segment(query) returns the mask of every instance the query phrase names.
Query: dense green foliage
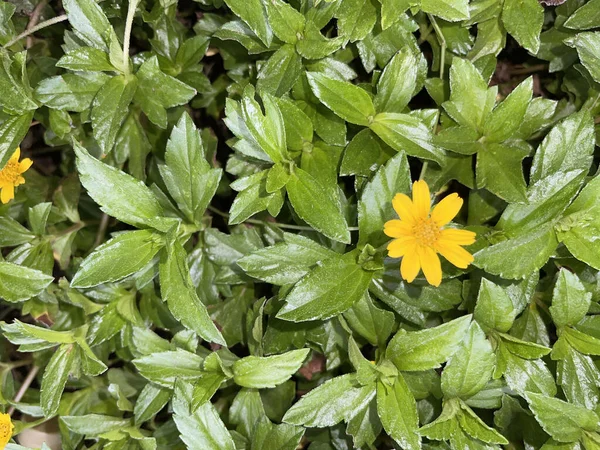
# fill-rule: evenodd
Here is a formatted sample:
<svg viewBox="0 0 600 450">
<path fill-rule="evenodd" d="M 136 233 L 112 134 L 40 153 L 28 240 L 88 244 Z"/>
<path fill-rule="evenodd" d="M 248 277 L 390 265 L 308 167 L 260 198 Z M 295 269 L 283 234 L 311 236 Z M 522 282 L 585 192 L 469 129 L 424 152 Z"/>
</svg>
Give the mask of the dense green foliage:
<svg viewBox="0 0 600 450">
<path fill-rule="evenodd" d="M 0 409 L 14 409 L 15 434 L 49 420 L 58 420 L 63 449 L 325 450 L 366 449 L 600 449 L 600 181 L 596 140 L 600 119 L 600 30 L 600 0 L 570 0 L 559 6 L 544 6 L 536 0 L 83 0 L 12 0 L 0 3 L 0 166 L 4 167 L 20 144 L 23 155 L 35 161 L 13 199 L 0 207 Z M 398 260 L 387 257 L 384 223 L 397 217 L 391 204 L 394 193 L 409 193 L 413 180 L 426 180 L 436 203 L 449 193 L 457 192 L 466 201 L 454 224 L 477 233 L 473 264 L 463 271 L 443 261 L 441 286 L 431 287 L 421 275 L 411 284 L 401 278 Z"/>
</svg>

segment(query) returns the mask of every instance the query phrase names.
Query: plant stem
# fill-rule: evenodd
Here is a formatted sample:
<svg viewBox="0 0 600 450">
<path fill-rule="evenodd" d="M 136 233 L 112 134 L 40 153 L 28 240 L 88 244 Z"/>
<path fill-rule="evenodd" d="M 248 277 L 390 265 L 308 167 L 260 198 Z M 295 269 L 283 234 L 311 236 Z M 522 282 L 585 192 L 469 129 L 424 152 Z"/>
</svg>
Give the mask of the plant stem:
<svg viewBox="0 0 600 450">
<path fill-rule="evenodd" d="M 129 72 L 129 59 L 130 43 L 132 27 L 135 14 L 139 0 L 130 0 L 129 3 L 127 16 L 126 20 L 124 36 L 123 45 L 123 65 L 126 69 L 127 73 Z"/>
<path fill-rule="evenodd" d="M 446 46 L 447 46 L 445 38 L 435 18 L 430 14 L 427 15 L 435 31 L 438 41 L 440 45 L 440 63 L 439 74 L 440 74 L 439 78 L 443 79 L 444 75 L 445 67 L 445 60 Z"/>
<path fill-rule="evenodd" d="M 29 387 L 35 378 L 39 370 L 39 366 L 33 366 L 30 370 L 27 376 L 23 382 L 19 390 L 15 396 L 13 400 L 14 403 L 18 403 L 22 398 Z M 8 414 L 12 416 L 15 410 L 15 406 L 11 406 L 8 411 Z"/>
<path fill-rule="evenodd" d="M 104 213 L 101 218 L 98 231 L 96 235 L 96 237 L 91 250 L 95 249 L 95 248 L 101 244 L 104 239 L 105 235 L 108 225 L 109 217 L 108 215 Z"/>
<path fill-rule="evenodd" d="M 49 0 L 41 0 L 38 4 L 33 11 L 28 24 L 25 30 L 29 30 L 36 26 L 38 22 L 43 9 L 47 4 Z M 33 44 L 33 39 L 31 35 L 27 37 L 26 49 L 29 49 Z"/>
<path fill-rule="evenodd" d="M 67 14 L 61 15 L 45 21 L 31 28 L 26 30 L 22 33 L 13 39 L 4 46 L 4 48 L 8 48 L 20 40 L 42 29 L 50 26 L 67 20 Z"/>
<path fill-rule="evenodd" d="M 426 160 L 423 164 L 419 177 L 419 180 L 422 180 L 424 177 L 428 166 L 428 162 Z"/>
<path fill-rule="evenodd" d="M 264 225 L 272 225 L 282 229 L 287 229 L 299 231 L 314 231 L 312 227 L 289 224 L 284 224 L 276 222 L 271 222 L 252 219 L 248 219 L 243 223 L 246 223 L 263 226 Z M 224 218 L 229 218 L 229 214 L 222 211 L 212 206 L 208 206 L 208 210 Z M 358 231 L 358 227 L 348 227 L 348 231 Z"/>
</svg>

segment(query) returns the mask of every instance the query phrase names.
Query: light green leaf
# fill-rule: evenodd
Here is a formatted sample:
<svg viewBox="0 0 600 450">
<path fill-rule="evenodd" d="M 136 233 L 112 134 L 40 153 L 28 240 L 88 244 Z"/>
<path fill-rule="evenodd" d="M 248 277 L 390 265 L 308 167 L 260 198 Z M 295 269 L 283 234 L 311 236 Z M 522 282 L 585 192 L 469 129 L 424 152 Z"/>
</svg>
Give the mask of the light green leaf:
<svg viewBox="0 0 600 450">
<path fill-rule="evenodd" d="M 591 302 L 592 294 L 587 292 L 584 286 L 576 275 L 564 269 L 559 271 L 557 281 L 553 291 L 552 304 L 549 309 L 555 325 L 559 328 L 570 325 L 571 326 L 576 324 L 587 314 Z"/>
<path fill-rule="evenodd" d="M 24 139 L 28 132 L 33 118 L 34 111 L 30 111 L 23 114 L 24 115 L 10 116 L 0 125 L 0 167 L 4 168 L 6 164 L 13 155 L 22 140 Z"/>
<path fill-rule="evenodd" d="M 94 99 L 91 113 L 92 121 L 93 134 L 104 154 L 110 153 L 114 146 L 117 135 L 129 111 L 129 106 L 134 97 L 138 83 L 135 77 L 116 76 L 109 79 L 109 81 L 101 87 Z"/>
<path fill-rule="evenodd" d="M 474 313 L 474 317 L 486 330 L 493 329 L 503 332 L 507 332 L 511 328 L 517 312 L 514 308 L 513 304 L 510 298 L 503 288 L 496 284 L 484 278 L 482 278 Z"/>
<path fill-rule="evenodd" d="M 273 97 L 266 93 L 262 95 L 265 111 L 264 115 L 260 106 L 253 98 L 246 96 L 242 99 L 241 105 L 242 109 L 242 116 L 246 126 L 252 138 L 255 142 L 270 158 L 275 163 L 287 160 L 289 156 L 287 151 L 285 130 L 283 117 L 279 108 Z"/>
<path fill-rule="evenodd" d="M 304 16 L 290 5 L 280 0 L 271 0 L 264 3 L 269 23 L 275 35 L 284 42 L 290 44 L 295 44 L 298 40 L 304 30 L 306 21 Z"/>
<path fill-rule="evenodd" d="M 374 4 L 369 0 L 348 0 L 341 3 L 336 13 L 338 20 L 338 33 L 347 41 L 353 42 L 362 40 L 372 31 L 377 19 L 377 10 Z"/>
<path fill-rule="evenodd" d="M 235 383 L 243 387 L 260 389 L 265 388 L 272 388 L 285 382 L 295 373 L 300 369 L 310 350 L 308 349 L 301 349 L 292 351 L 279 355 L 264 357 L 249 356 L 241 359 L 235 362 L 232 367 Z"/>
<path fill-rule="evenodd" d="M 600 0 L 591 0 L 584 4 L 571 15 L 564 24 L 564 26 L 572 29 L 583 30 L 595 28 L 600 24 Z"/>
<path fill-rule="evenodd" d="M 414 93 L 416 88 L 417 68 L 417 61 L 411 50 L 404 48 L 394 55 L 383 71 L 377 85 L 377 93 L 374 99 L 374 104 L 377 112 L 402 113 Z"/>
<path fill-rule="evenodd" d="M 346 374 L 327 381 L 303 396 L 300 400 L 289 409 L 283 418 L 284 422 L 311 427 L 327 427 L 335 425 L 343 420 L 348 421 L 368 404 L 375 396 L 376 390 L 374 384 L 362 386 L 357 382 L 355 374 Z"/>
<path fill-rule="evenodd" d="M 186 259 L 186 253 L 182 245 L 175 236 L 171 235 L 167 240 L 166 247 L 161 254 L 161 258 L 159 266 L 160 282 L 162 298 L 167 304 L 173 316 L 189 329 L 193 331 L 205 340 L 227 346 L 226 342 L 208 314 L 206 307 L 199 298 L 190 276 L 190 271 Z"/>
<path fill-rule="evenodd" d="M 99 72 L 82 72 L 75 74 L 66 74 L 58 76 L 46 78 L 40 81 L 35 90 L 35 98 L 40 102 L 53 109 L 81 112 L 89 110 L 97 93 L 107 82 L 111 78 L 107 75 Z"/>
<path fill-rule="evenodd" d="M 6 301 L 11 302 L 21 302 L 27 300 L 40 294 L 51 284 L 54 278 L 45 274 L 38 270 L 8 262 L 0 261 L 0 297 Z"/>
<path fill-rule="evenodd" d="M 348 122 L 360 125 L 367 126 L 376 114 L 374 105 L 368 93 L 359 87 L 347 82 L 334 79 L 320 73 L 309 73 L 307 75 L 308 80 L 314 94 L 318 97 L 320 101 L 330 109 L 337 115 Z"/>
<path fill-rule="evenodd" d="M 600 58 L 598 54 L 598 49 L 600 45 L 600 32 L 583 32 L 576 35 L 576 36 L 565 41 L 570 46 L 576 48 L 578 54 L 581 62 L 590 73 L 596 82 L 600 82 Z"/>
<path fill-rule="evenodd" d="M 70 51 L 63 55 L 55 65 L 59 67 L 75 71 L 116 71 L 115 67 L 111 64 L 107 53 L 94 47 L 81 47 Z"/>
<path fill-rule="evenodd" d="M 47 366 L 42 379 L 40 394 L 40 404 L 46 417 L 54 416 L 57 413 L 60 401 L 70 372 L 73 368 L 76 354 L 75 349 L 72 344 L 62 344 L 52 356 Z"/>
<path fill-rule="evenodd" d="M 60 420 L 66 425 L 67 429 L 74 433 L 86 436 L 90 438 L 115 431 L 118 431 L 130 425 L 130 420 L 106 415 L 94 414 L 86 414 L 88 415 L 68 416 L 61 416 Z"/>
<path fill-rule="evenodd" d="M 529 155 L 529 149 L 505 144 L 485 143 L 483 147 L 478 154 L 476 169 L 476 173 L 477 187 L 481 189 L 484 187 L 504 200 L 511 202 L 523 203 L 527 201 L 526 186 L 522 168 L 522 160 Z"/>
<path fill-rule="evenodd" d="M 420 437 L 418 431 L 419 425 L 419 421 L 416 402 L 409 388 L 401 374 L 394 380 L 393 385 L 389 385 L 380 380 L 377 383 L 377 411 L 380 419 L 387 434 L 394 439 L 394 441 L 404 449 L 421 449 Z"/>
<path fill-rule="evenodd" d="M 322 265 L 315 268 L 297 283 L 285 299 L 286 303 L 276 316 L 282 319 L 297 322 L 329 318 L 347 310 L 363 296 L 367 289 L 372 278 L 373 273 L 364 270 L 356 261 L 357 254 L 352 252 L 341 257 L 337 257 L 325 260 Z"/>
<path fill-rule="evenodd" d="M 495 357 L 491 345 L 476 321 L 472 322 L 464 339 L 459 348 L 449 360 L 445 367 L 441 377 L 441 387 L 445 397 L 450 398 L 456 397 L 466 399 L 480 392 L 491 378 L 495 363 Z"/>
<path fill-rule="evenodd" d="M 63 5 L 70 23 L 78 37 L 84 41 L 89 45 L 102 50 L 108 50 L 110 42 L 111 31 L 114 34 L 112 27 L 101 7 L 93 0 L 64 0 Z"/>
<path fill-rule="evenodd" d="M 261 68 L 257 78 L 257 83 L 256 87 L 259 92 L 265 92 L 280 97 L 288 92 L 296 82 L 302 73 L 302 59 L 292 44 L 287 44 L 280 47 L 268 60 Z M 265 3 L 269 5 L 270 1 Z"/>
<path fill-rule="evenodd" d="M 172 389 L 174 383 L 177 379 L 184 380 L 194 380 L 201 377 L 203 373 L 202 368 L 203 359 L 199 356 L 193 353 L 179 349 L 175 351 L 156 352 L 133 360 L 133 363 L 141 375 L 150 381 L 160 386 L 167 388 Z"/>
<path fill-rule="evenodd" d="M 516 39 L 519 44 L 532 53 L 536 54 L 540 47 L 540 35 L 544 19 L 544 10 L 540 3 L 536 0 L 506 0 L 503 5 L 502 14 L 502 22 L 507 31 Z"/>
<path fill-rule="evenodd" d="M 559 442 L 575 442 L 579 440 L 584 430 L 591 431 L 595 431 L 600 424 L 598 417 L 595 413 L 584 407 L 568 403 L 558 399 L 534 393 L 526 393 L 526 398 L 536 418 L 546 432 Z"/>
<path fill-rule="evenodd" d="M 468 330 L 472 317 L 471 315 L 466 315 L 435 327 L 412 332 L 400 331 L 393 337 L 387 348 L 386 355 L 396 366 L 400 371 L 421 371 L 440 367 L 442 363 L 448 360 L 459 348 L 464 337 Z"/>
<path fill-rule="evenodd" d="M 92 287 L 104 283 L 118 281 L 143 269 L 154 257 L 163 246 L 164 242 L 162 237 L 156 233 L 149 230 L 128 231 L 118 235 L 98 248 L 84 260 L 71 282 L 71 287 L 82 288 Z"/>
<path fill-rule="evenodd" d="M 273 32 L 268 22 L 266 13 L 264 9 L 263 2 L 259 0 L 225 0 L 225 2 L 230 9 L 250 27 L 250 28 L 266 46 L 270 46 L 273 36 Z"/>
<path fill-rule="evenodd" d="M 444 160 L 444 151 L 436 146 L 433 142 L 433 137 L 429 128 L 418 118 L 407 114 L 391 113 L 379 113 L 374 117 L 373 121 L 369 126 L 371 130 L 381 138 L 384 142 L 397 151 L 403 151 L 412 156 L 434 161 L 441 165 Z"/>
<path fill-rule="evenodd" d="M 336 201 L 328 190 L 324 189 L 316 179 L 307 172 L 299 168 L 295 168 L 286 186 L 289 199 L 295 211 L 301 219 L 326 236 L 334 240 L 344 243 L 350 243 L 350 233 L 348 229 L 346 221 Z"/>
<path fill-rule="evenodd" d="M 446 20 L 454 22 L 464 20 L 469 18 L 469 7 L 468 0 L 421 0 L 421 9 L 425 12 L 432 14 Z"/>
<path fill-rule="evenodd" d="M 533 78 L 529 77 L 515 88 L 488 116 L 485 120 L 484 125 L 483 133 L 487 141 L 494 142 L 501 142 L 512 137 L 521 126 L 533 94 Z"/>
</svg>

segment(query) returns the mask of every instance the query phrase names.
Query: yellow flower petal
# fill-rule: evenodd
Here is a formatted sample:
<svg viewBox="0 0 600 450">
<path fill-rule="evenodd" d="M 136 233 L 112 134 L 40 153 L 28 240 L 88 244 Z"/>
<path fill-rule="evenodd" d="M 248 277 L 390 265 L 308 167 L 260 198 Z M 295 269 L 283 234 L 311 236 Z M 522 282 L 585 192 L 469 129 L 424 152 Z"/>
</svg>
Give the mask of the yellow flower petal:
<svg viewBox="0 0 600 450">
<path fill-rule="evenodd" d="M 9 415 L 5 413 L 0 413 L 0 449 L 4 449 L 8 443 L 12 435 L 14 427 L 12 423 L 11 419 Z"/>
<path fill-rule="evenodd" d="M 431 215 L 432 218 L 440 227 L 445 225 L 451 221 L 459 212 L 463 204 L 463 199 L 459 197 L 457 193 L 454 193 L 447 196 L 443 199 L 435 206 Z"/>
<path fill-rule="evenodd" d="M 476 239 L 476 233 L 468 230 L 456 229 L 449 228 L 441 230 L 440 236 L 440 240 L 445 242 L 449 244 L 466 245 L 470 245 L 474 243 Z"/>
<path fill-rule="evenodd" d="M 405 221 L 399 220 L 390 220 L 384 224 L 384 234 L 390 237 L 395 238 L 399 238 L 403 236 L 412 235 L 412 225 Z"/>
<path fill-rule="evenodd" d="M 19 164 L 19 172 L 22 173 L 26 172 L 31 166 L 32 166 L 33 162 L 32 160 L 28 158 L 24 158 Z"/>
<path fill-rule="evenodd" d="M 474 259 L 472 255 L 467 251 L 463 248 L 456 244 L 453 244 L 442 241 L 438 241 L 436 245 L 436 250 L 443 256 L 451 263 L 457 267 L 464 269 L 468 267 L 468 265 L 472 263 Z"/>
<path fill-rule="evenodd" d="M 411 224 L 415 222 L 415 218 L 414 207 L 413 203 L 407 195 L 401 193 L 397 193 L 394 197 L 392 201 L 392 205 L 394 209 L 400 218 L 401 219 Z"/>
<path fill-rule="evenodd" d="M 11 184 L 9 184 L 4 186 L 0 194 L 0 201 L 4 204 L 8 203 L 10 200 L 14 199 L 14 186 Z"/>
<path fill-rule="evenodd" d="M 441 262 L 433 248 L 420 246 L 418 249 L 420 264 L 428 283 L 436 287 L 440 285 L 442 278 Z"/>
<path fill-rule="evenodd" d="M 429 188 L 426 182 L 422 180 L 419 180 L 413 183 L 412 195 L 412 199 L 414 206 L 414 213 L 416 217 L 424 219 L 428 217 L 429 215 L 431 203 L 430 194 Z"/>
<path fill-rule="evenodd" d="M 410 283 L 415 279 L 420 270 L 420 266 L 419 257 L 416 251 L 407 252 L 403 258 L 402 258 L 400 271 L 403 279 Z"/>
<path fill-rule="evenodd" d="M 18 161 L 20 157 L 21 151 L 20 147 L 17 147 L 17 148 L 13 154 L 10 159 L 10 161 L 17 162 L 19 162 Z"/>
<path fill-rule="evenodd" d="M 410 236 L 405 236 L 399 239 L 395 239 L 388 244 L 387 248 L 389 256 L 393 258 L 399 258 L 403 256 L 409 252 L 415 251 L 415 247 L 416 243 L 414 237 Z"/>
</svg>

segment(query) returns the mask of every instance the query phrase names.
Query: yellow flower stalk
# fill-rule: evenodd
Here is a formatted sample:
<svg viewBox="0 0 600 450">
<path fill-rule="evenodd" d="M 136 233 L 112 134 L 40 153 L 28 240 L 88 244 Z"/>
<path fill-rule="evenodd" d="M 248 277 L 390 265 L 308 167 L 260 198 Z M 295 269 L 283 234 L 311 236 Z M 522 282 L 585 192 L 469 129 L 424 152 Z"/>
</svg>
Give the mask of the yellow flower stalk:
<svg viewBox="0 0 600 450">
<path fill-rule="evenodd" d="M 4 413 L 0 413 L 0 450 L 4 449 L 8 443 L 12 435 L 14 427 L 12 423 L 11 419 L 9 415 Z"/>
<path fill-rule="evenodd" d="M 397 193 L 391 202 L 400 219 L 387 221 L 384 226 L 384 233 L 388 236 L 394 238 L 387 246 L 389 256 L 395 258 L 402 258 L 400 271 L 402 278 L 411 283 L 422 269 L 426 279 L 431 285 L 439 286 L 442 279 L 441 264 L 438 253 L 454 265 L 460 268 L 466 268 L 473 260 L 473 256 L 461 247 L 474 243 L 476 234 L 470 231 L 451 228 L 444 228 L 458 213 L 464 201 L 455 193 L 449 195 L 443 199 L 431 210 L 431 203 L 429 187 L 424 180 L 414 182 L 412 192 L 412 200 L 406 194 Z"/>
<path fill-rule="evenodd" d="M 10 200 L 14 199 L 14 188 L 26 182 L 22 175 L 25 172 L 30 168 L 33 162 L 30 158 L 26 158 L 19 162 L 20 154 L 20 148 L 17 149 L 8 162 L 0 171 L 0 202 L 4 204 L 8 203 Z"/>
</svg>

